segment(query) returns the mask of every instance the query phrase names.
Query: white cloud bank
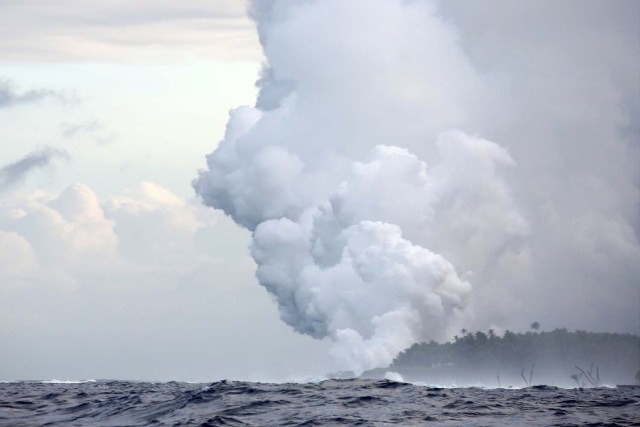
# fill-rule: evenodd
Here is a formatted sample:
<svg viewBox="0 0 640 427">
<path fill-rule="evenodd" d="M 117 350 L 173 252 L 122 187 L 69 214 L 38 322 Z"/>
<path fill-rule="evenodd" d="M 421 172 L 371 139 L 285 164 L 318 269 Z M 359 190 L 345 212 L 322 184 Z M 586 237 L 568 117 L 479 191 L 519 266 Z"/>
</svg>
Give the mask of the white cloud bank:
<svg viewBox="0 0 640 427">
<path fill-rule="evenodd" d="M 186 202 L 154 183 L 145 182 L 120 194 L 101 199 L 86 185 L 76 184 L 57 194 L 17 191 L 0 194 L 0 336 L 4 351 L 0 356 L 0 379 L 105 378 L 208 381 L 225 378 L 271 381 L 308 375 L 310 362 L 318 374 L 328 370 L 325 345 L 294 336 L 279 323 L 265 292 L 256 287 L 251 273 L 255 266 L 246 253 L 247 236 L 220 215 L 195 203 Z M 286 357 L 292 358 L 286 364 L 278 363 Z"/>
<path fill-rule="evenodd" d="M 114 196 L 102 204 L 91 188 L 81 184 L 73 185 L 57 196 L 38 192 L 31 194 L 10 194 L 0 199 L 1 212 L 0 227 L 2 245 L 7 248 L 14 246 L 18 249 L 8 257 L 3 257 L 3 266 L 0 270 L 0 281 L 3 287 L 16 288 L 46 281 L 48 286 L 74 288 L 87 285 L 86 275 L 110 277 L 144 272 L 159 275 L 166 272 L 174 275 L 190 271 L 199 263 L 215 261 L 198 250 L 194 238 L 197 231 L 215 224 L 214 216 L 198 213 L 198 207 L 186 203 L 161 187 L 147 182 L 120 196 Z"/>
<path fill-rule="evenodd" d="M 240 107 L 232 112 L 223 142 L 207 159 L 207 167 L 193 183 L 206 205 L 220 209 L 253 233 L 252 254 L 260 283 L 276 298 L 282 319 L 299 332 L 334 341 L 332 353 L 340 366 L 357 371 L 387 364 L 401 350 L 415 341 L 450 336 L 456 328 L 520 328 L 535 319 L 547 325 L 637 332 L 639 323 L 638 164 L 637 121 L 631 114 L 637 105 L 638 81 L 637 37 L 638 24 L 615 26 L 635 6 L 621 1 L 607 7 L 607 19 L 600 19 L 601 3 L 574 2 L 575 14 L 559 8 L 562 19 L 546 21 L 555 10 L 552 2 L 526 3 L 536 11 L 524 15 L 515 7 L 499 1 L 492 6 L 508 15 L 470 24 L 465 10 L 427 1 L 374 0 L 254 1 L 252 9 L 267 62 L 256 107 Z M 588 44 L 607 32 L 612 48 L 602 43 Z M 539 37 L 517 37 L 534 30 Z M 624 63 L 633 65 L 628 72 L 618 69 Z M 582 49 L 574 49 L 578 40 L 586 42 Z"/>
</svg>

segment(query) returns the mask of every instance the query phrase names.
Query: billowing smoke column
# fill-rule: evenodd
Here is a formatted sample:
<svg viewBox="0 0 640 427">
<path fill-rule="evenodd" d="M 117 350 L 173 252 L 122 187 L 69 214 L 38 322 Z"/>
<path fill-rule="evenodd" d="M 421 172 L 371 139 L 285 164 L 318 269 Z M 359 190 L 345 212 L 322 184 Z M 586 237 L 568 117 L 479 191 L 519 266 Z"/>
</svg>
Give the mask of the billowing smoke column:
<svg viewBox="0 0 640 427">
<path fill-rule="evenodd" d="M 455 129 L 459 123 L 473 123 L 467 112 L 494 101 L 461 52 L 453 31 L 438 18 L 429 3 L 394 0 L 359 0 L 287 1 L 255 1 L 252 8 L 266 57 L 257 106 L 236 108 L 231 114 L 224 139 L 207 160 L 208 170 L 202 171 L 193 184 L 206 205 L 220 209 L 253 233 L 252 255 L 257 265 L 257 279 L 277 300 L 282 320 L 303 334 L 333 340 L 332 354 L 340 367 L 357 372 L 389 363 L 398 352 L 415 342 L 449 335 L 474 288 L 503 252 L 517 251 L 529 227 L 514 205 L 502 174 L 516 165 L 509 153 L 497 144 Z"/>
<path fill-rule="evenodd" d="M 631 18 L 640 12 L 638 2 L 558 2 L 385 0 L 254 1 L 251 9 L 266 58 L 255 106 L 232 110 L 224 140 L 208 158 L 208 167 L 193 184 L 206 205 L 221 209 L 252 233 L 258 281 L 276 298 L 283 320 L 300 332 L 334 341 L 333 353 L 341 367 L 357 371 L 386 364 L 399 351 L 417 340 L 451 338 L 459 329 L 523 329 L 536 319 L 546 327 L 640 333 L 640 190 L 640 136 L 639 23 Z"/>
</svg>

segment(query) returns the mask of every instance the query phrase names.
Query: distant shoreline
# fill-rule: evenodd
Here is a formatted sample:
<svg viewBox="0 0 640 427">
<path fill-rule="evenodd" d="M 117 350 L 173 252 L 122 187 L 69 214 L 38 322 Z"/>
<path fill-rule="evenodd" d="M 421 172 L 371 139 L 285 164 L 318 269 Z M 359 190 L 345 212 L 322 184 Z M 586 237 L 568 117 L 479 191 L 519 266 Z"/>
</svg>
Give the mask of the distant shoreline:
<svg viewBox="0 0 640 427">
<path fill-rule="evenodd" d="M 396 375 L 406 381 L 430 384 L 450 384 L 461 387 L 481 384 L 490 387 L 524 387 L 542 384 L 563 387 L 589 387 L 639 384 L 640 380 L 640 336 L 628 334 L 587 332 L 580 330 L 571 332 L 566 329 L 556 329 L 549 332 L 536 332 L 517 333 L 506 331 L 501 337 L 491 331 L 487 333 L 463 331 L 450 342 L 440 343 L 434 342 L 415 344 L 398 355 L 389 367 L 365 371 L 360 377 L 369 379 L 392 378 Z"/>
</svg>

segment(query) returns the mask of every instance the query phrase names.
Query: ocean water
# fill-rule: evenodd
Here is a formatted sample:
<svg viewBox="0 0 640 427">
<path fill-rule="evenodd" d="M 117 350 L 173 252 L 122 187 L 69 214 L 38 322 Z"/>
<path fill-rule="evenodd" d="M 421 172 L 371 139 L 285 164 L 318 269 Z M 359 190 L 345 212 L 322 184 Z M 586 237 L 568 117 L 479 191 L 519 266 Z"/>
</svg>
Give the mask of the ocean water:
<svg viewBox="0 0 640 427">
<path fill-rule="evenodd" d="M 0 383 L 0 426 L 24 426 L 390 426 L 611 426 L 640 426 L 640 386 L 622 386 L 614 388 L 567 389 L 543 386 L 520 389 L 434 388 L 384 380 L 354 380 L 329 380 L 313 384 L 276 384 L 222 381 L 209 384 L 128 382 L 122 381 L 101 381 L 77 383 L 53 382 L 20 382 Z"/>
</svg>

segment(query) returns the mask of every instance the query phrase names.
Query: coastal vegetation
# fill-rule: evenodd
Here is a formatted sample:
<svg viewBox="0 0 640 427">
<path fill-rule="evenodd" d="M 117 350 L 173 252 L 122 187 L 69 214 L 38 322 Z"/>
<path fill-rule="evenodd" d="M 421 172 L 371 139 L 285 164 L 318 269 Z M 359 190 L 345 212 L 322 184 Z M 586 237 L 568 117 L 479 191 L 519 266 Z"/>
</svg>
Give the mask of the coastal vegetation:
<svg viewBox="0 0 640 427">
<path fill-rule="evenodd" d="M 380 369 L 366 372 L 363 377 L 381 377 L 387 372 L 396 372 L 406 380 L 445 385 L 479 385 L 505 387 L 510 386 L 530 386 L 538 384 L 587 387 L 622 384 L 635 384 L 640 366 L 640 337 L 628 334 L 587 332 L 579 330 L 571 332 L 566 329 L 558 329 L 548 332 L 539 332 L 540 324 L 533 321 L 530 331 L 523 333 L 506 331 L 500 336 L 492 330 L 473 332 L 464 329 L 451 342 L 439 343 L 433 341 L 414 345 L 399 354 L 387 369 Z"/>
</svg>

